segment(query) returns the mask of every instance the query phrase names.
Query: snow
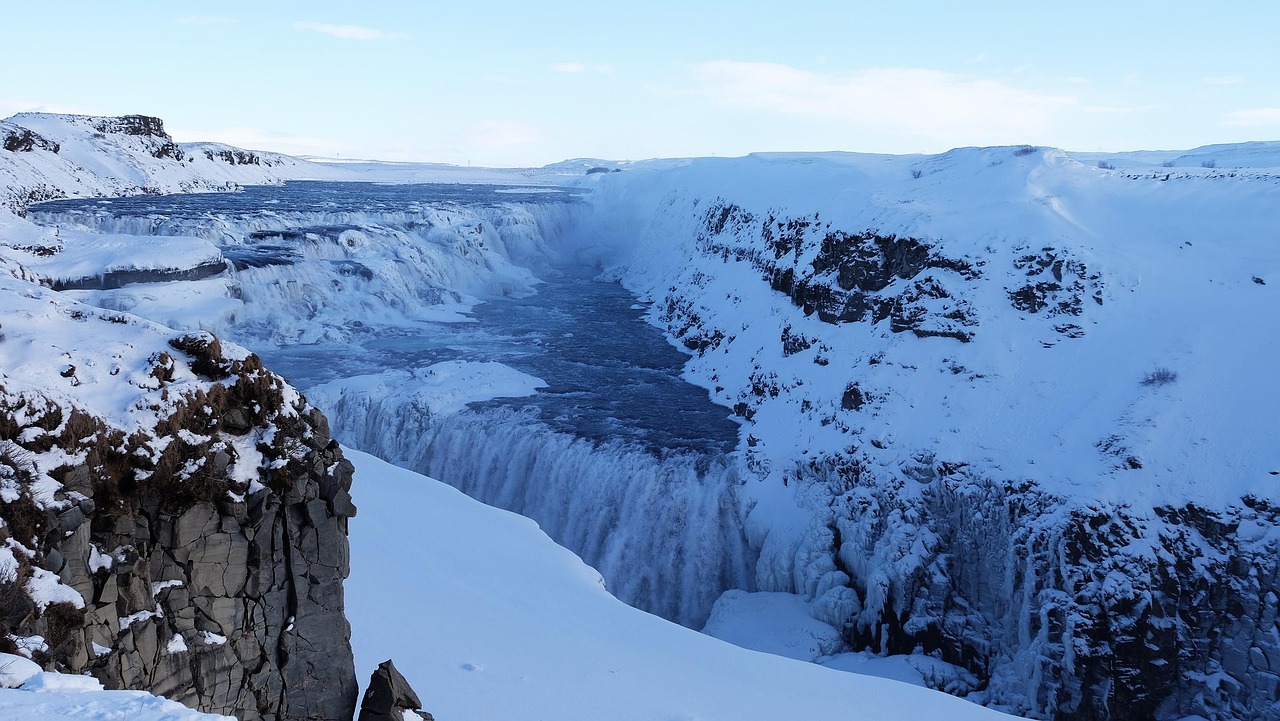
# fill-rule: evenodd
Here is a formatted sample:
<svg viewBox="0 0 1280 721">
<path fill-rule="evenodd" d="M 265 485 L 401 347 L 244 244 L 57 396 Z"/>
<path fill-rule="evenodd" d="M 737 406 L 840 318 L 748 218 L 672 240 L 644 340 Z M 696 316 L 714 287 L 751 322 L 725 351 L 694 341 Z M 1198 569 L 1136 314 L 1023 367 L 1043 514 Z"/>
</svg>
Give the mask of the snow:
<svg viewBox="0 0 1280 721">
<path fill-rule="evenodd" d="M 807 662 L 812 662 L 845 650 L 845 643 L 835 628 L 814 618 L 810 609 L 811 604 L 798 595 L 778 592 L 748 593 L 737 589 L 724 592 L 718 599 L 702 632 L 741 647 Z"/>
<path fill-rule="evenodd" d="M 24 204 L 33 190 L 36 199 L 69 196 L 93 196 L 230 190 L 244 184 L 274 183 L 287 179 L 340 177 L 334 169 L 274 153 L 254 152 L 258 163 L 231 163 L 217 154 L 238 149 L 210 143 L 174 144 L 169 138 L 123 131 L 118 118 L 38 113 L 21 113 L 0 122 L 0 131 L 28 129 L 60 147 L 55 153 L 51 148 L 37 146 L 26 152 L 5 152 L 0 158 L 0 206 Z"/>
<path fill-rule="evenodd" d="M 31 257 L 10 252 L 10 256 L 21 261 L 28 269 L 45 277 L 60 281 L 85 279 L 125 271 L 178 271 L 221 263 L 223 259 L 219 249 L 207 240 L 191 237 L 142 237 L 130 235 L 90 233 L 73 229 L 60 229 L 56 237 L 62 248 L 53 255 Z"/>
<path fill-rule="evenodd" d="M 496 362 L 446 361 L 408 371 L 394 370 L 376 374 L 349 377 L 312 387 L 307 392 L 313 402 L 324 405 L 327 398 L 331 404 L 345 396 L 348 403 L 359 397 L 374 399 L 390 396 L 418 405 L 432 415 L 446 415 L 458 412 L 469 404 L 494 399 L 529 395 L 546 386 L 544 381 Z"/>
<path fill-rule="evenodd" d="M 39 673 L 21 689 L 0 688 L 0 718 L 27 721 L 235 721 L 232 717 L 198 712 L 174 702 L 140 691 L 103 691 L 100 684 L 90 677 L 45 673 Z"/>
<path fill-rule="evenodd" d="M 42 672 L 40 666 L 32 661 L 23 657 L 7 653 L 0 653 L 0 689 L 11 689 L 20 687 L 29 679 Z"/>
<path fill-rule="evenodd" d="M 42 568 L 32 568 L 32 574 L 26 584 L 28 595 L 42 612 L 51 604 L 66 603 L 70 604 L 77 608 L 84 608 L 84 599 L 75 589 L 62 583 L 57 575 Z"/>
<path fill-rule="evenodd" d="M 598 573 L 553 543 L 529 520 L 478 503 L 447 486 L 355 451 L 345 450 L 357 469 L 353 493 L 362 513 L 351 522 L 352 575 L 347 584 L 347 604 L 358 668 L 369 669 L 389 657 L 412 683 L 433 715 L 458 721 L 504 718 L 554 718 L 564 721 L 681 719 L 842 718 L 856 701 L 861 719 L 996 719 L 1009 717 L 944 694 L 888 680 L 839 672 L 733 646 L 628 607 L 606 593 Z"/>
<path fill-rule="evenodd" d="M 66 692 L 99 691 L 103 689 L 101 682 L 91 676 L 72 675 L 48 672 L 42 672 L 34 675 L 20 687 L 24 690 L 38 692 Z"/>
<path fill-rule="evenodd" d="M 200 631 L 197 635 L 202 643 L 206 645 L 225 645 L 228 641 L 227 637 L 208 631 Z"/>
</svg>

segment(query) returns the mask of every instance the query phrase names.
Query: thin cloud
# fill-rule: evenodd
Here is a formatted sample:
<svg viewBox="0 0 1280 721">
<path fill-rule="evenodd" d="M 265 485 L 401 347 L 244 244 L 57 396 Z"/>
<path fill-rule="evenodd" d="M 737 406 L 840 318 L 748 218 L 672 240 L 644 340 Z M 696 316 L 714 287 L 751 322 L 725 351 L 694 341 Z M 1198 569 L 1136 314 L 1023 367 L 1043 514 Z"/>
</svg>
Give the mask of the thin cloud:
<svg viewBox="0 0 1280 721">
<path fill-rule="evenodd" d="M 1223 115 L 1222 125 L 1233 127 L 1271 127 L 1280 126 L 1280 108 L 1258 108 L 1231 112 Z"/>
<path fill-rule="evenodd" d="M 532 144 L 542 139 L 542 132 L 535 127 L 524 123 L 506 120 L 493 120 L 475 124 L 468 131 L 466 135 L 467 144 L 473 147 L 490 149 L 515 147 Z"/>
<path fill-rule="evenodd" d="M 1207 77 L 1203 79 L 1203 83 L 1210 85 L 1238 85 L 1246 83 L 1243 77 L 1237 76 L 1220 76 L 1218 77 Z"/>
<path fill-rule="evenodd" d="M 394 40 L 407 39 L 408 35 L 404 33 L 390 33 L 371 28 L 355 25 L 345 25 L 298 21 L 294 23 L 293 28 L 297 30 L 317 33 L 343 39 L 367 41 Z"/>
<path fill-rule="evenodd" d="M 219 142 L 242 148 L 279 152 L 291 155 L 333 156 L 343 151 L 343 145 L 339 142 L 328 138 L 297 135 L 244 127 L 232 127 L 210 130 L 193 130 L 182 128 L 174 128 L 169 131 L 178 142 Z"/>
<path fill-rule="evenodd" d="M 780 64 L 752 62 L 718 61 L 693 66 L 698 93 L 725 107 L 849 122 L 874 130 L 903 131 L 944 141 L 982 144 L 1035 135 L 1054 123 L 1063 113 L 1078 104 L 1076 98 L 1041 94 L 1013 87 L 999 81 L 926 69 L 904 68 L 878 68 L 845 75 L 815 73 Z"/>
</svg>

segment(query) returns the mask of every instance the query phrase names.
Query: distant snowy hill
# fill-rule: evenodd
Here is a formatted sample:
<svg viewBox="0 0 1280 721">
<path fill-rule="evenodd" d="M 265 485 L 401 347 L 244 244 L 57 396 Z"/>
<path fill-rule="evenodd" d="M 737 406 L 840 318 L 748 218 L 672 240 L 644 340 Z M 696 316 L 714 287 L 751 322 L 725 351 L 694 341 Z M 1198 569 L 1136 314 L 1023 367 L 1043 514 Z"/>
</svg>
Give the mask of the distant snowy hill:
<svg viewBox="0 0 1280 721">
<path fill-rule="evenodd" d="M 111 117 L 21 113 L 0 122 L 0 156 L 0 206 L 14 211 L 32 202 L 70 196 L 104 196 L 226 190 L 240 185 L 278 182 L 288 179 L 325 179 L 339 175 L 333 169 L 276 153 L 245 150 L 217 143 L 176 144 L 164 130 L 161 119 L 142 115 Z"/>
</svg>

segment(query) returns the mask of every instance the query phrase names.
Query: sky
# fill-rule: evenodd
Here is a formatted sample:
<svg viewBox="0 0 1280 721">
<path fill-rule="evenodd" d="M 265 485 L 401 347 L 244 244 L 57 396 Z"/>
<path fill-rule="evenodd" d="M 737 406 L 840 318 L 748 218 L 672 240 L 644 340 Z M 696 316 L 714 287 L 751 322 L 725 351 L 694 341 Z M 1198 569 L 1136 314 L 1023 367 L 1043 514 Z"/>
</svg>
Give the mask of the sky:
<svg viewBox="0 0 1280 721">
<path fill-rule="evenodd" d="M 1083 151 L 1183 149 L 1214 143 L 1280 139 L 1280 3 L 1228 0 L 1211 3 L 1170 0 L 1039 2 L 686 1 L 682 2 L 327 1 L 184 2 L 47 0 L 7 5 L 0 54 L 0 117 L 31 110 L 106 115 L 138 113 L 159 116 L 178 141 L 213 140 L 256 149 L 333 157 L 501 166 L 535 166 L 579 156 L 623 160 L 779 151 L 939 152 L 959 146 L 1033 144 Z"/>
</svg>

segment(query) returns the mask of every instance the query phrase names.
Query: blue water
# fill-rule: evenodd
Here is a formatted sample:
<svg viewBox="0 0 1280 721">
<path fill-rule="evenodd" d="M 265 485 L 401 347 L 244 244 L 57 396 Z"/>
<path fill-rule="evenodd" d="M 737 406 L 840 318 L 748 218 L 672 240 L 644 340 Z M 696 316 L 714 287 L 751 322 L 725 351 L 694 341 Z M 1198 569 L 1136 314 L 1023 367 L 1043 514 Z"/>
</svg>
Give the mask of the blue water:
<svg viewBox="0 0 1280 721">
<path fill-rule="evenodd" d="M 344 377 L 425 366 L 447 360 L 496 361 L 544 380 L 549 385 L 532 396 L 473 404 L 478 409 L 503 405 L 530 407 L 552 428 L 597 442 L 622 441 L 640 445 L 651 452 L 682 451 L 730 453 L 736 446 L 738 427 L 725 408 L 711 402 L 705 390 L 685 382 L 679 375 L 688 356 L 670 345 L 659 330 L 643 320 L 644 308 L 618 283 L 597 281 L 595 268 L 557 268 L 531 297 L 491 299 L 475 308 L 472 323 L 439 323 L 420 333 L 377 335 L 341 346 L 313 345 L 259 350 L 268 365 L 302 388 Z"/>
<path fill-rule="evenodd" d="M 122 217 L 200 218 L 215 215 L 231 219 L 268 213 L 396 213 L 413 212 L 427 205 L 454 204 L 471 206 L 522 203 L 578 202 L 586 192 L 577 188 L 457 184 L 386 184 L 361 182 L 293 181 L 280 185 L 250 186 L 236 192 L 169 195 L 145 195 L 108 199 L 69 199 L 50 201 L 29 206 L 28 212 L 35 220 L 46 214 L 100 214 Z"/>
</svg>

